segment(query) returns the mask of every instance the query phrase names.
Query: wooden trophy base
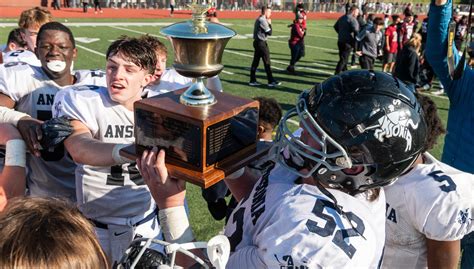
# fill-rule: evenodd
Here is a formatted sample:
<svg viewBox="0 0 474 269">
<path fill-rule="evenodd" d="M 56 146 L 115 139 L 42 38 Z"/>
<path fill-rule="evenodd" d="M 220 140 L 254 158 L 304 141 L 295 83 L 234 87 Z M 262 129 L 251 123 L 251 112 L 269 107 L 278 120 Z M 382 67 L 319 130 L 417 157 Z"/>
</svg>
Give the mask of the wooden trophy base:
<svg viewBox="0 0 474 269">
<path fill-rule="evenodd" d="M 249 151 L 250 155 L 248 155 L 243 158 L 239 155 L 234 155 L 221 162 L 215 164 L 214 168 L 206 172 L 199 172 L 183 168 L 179 166 L 167 162 L 166 166 L 171 177 L 182 179 L 199 186 L 203 188 L 207 188 L 220 181 L 229 175 L 243 167 L 245 167 L 253 161 L 258 159 L 266 155 L 270 147 L 268 144 L 258 143 L 255 151 Z M 135 145 L 131 145 L 120 150 L 121 155 L 130 159 L 135 159 L 140 156 L 137 152 L 137 149 Z"/>
<path fill-rule="evenodd" d="M 139 101 L 134 104 L 135 122 L 135 145 L 122 149 L 121 154 L 128 158 L 134 159 L 141 155 L 145 149 L 150 149 L 155 146 L 166 150 L 166 164 L 171 176 L 182 179 L 205 188 L 211 186 L 230 174 L 265 154 L 269 149 L 257 148 L 258 101 L 243 98 L 220 92 L 213 92 L 218 103 L 207 106 L 189 106 L 181 104 L 179 100 L 180 96 L 186 89 L 182 89 Z"/>
</svg>

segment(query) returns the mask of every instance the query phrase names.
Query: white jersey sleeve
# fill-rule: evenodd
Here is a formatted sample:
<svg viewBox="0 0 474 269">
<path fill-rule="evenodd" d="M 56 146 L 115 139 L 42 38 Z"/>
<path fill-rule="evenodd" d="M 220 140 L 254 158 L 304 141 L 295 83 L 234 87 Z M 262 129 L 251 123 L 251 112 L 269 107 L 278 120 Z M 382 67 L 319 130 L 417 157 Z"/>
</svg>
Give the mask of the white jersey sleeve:
<svg viewBox="0 0 474 269">
<path fill-rule="evenodd" d="M 407 202 L 415 206 L 409 208 L 413 210 L 409 214 L 414 217 L 414 224 L 418 230 L 424 234 L 429 239 L 440 241 L 447 241 L 458 240 L 474 230 L 473 212 L 474 208 L 474 175 L 460 171 L 438 161 L 433 158 L 432 164 L 424 165 L 419 165 L 413 174 L 409 174 L 410 180 L 418 182 L 414 188 L 406 189 Z"/>
<path fill-rule="evenodd" d="M 41 62 L 36 56 L 34 53 L 28 50 L 17 50 L 15 51 L 11 51 L 7 52 L 4 56 L 3 63 L 19 62 L 23 62 L 33 66 L 40 67 L 41 67 Z"/>
<path fill-rule="evenodd" d="M 329 190 L 336 200 L 338 206 L 315 186 L 306 184 L 293 184 L 294 177 L 282 168 L 276 167 L 269 177 L 264 175 L 256 184 L 249 197 L 240 202 L 226 225 L 225 233 L 229 238 L 233 252 L 231 256 L 229 268 L 245 268 L 241 265 L 251 263 L 265 265 L 257 268 L 318 268 L 322 267 L 343 268 L 376 268 L 381 258 L 384 240 L 384 223 L 384 201 L 383 195 L 373 204 L 334 190 Z M 338 213 L 337 207 L 342 206 L 342 211 Z"/>
<path fill-rule="evenodd" d="M 426 238 L 438 241 L 452 241 L 461 239 L 464 235 L 474 230 L 473 214 L 474 202 L 474 175 L 462 172 L 436 160 L 431 155 L 424 153 L 425 163 L 416 165 L 409 173 L 403 176 L 391 186 L 385 187 L 387 200 L 386 225 L 386 244 L 383 261 L 383 267 L 388 268 L 396 267 L 413 268 L 427 267 L 427 253 Z"/>
<path fill-rule="evenodd" d="M 79 121 L 86 125 L 91 132 L 93 136 L 96 136 L 99 128 L 96 118 L 97 109 L 96 104 L 89 100 L 97 94 L 93 90 L 99 89 L 99 87 L 92 85 L 78 85 L 76 86 L 72 86 L 62 91 L 62 93 L 57 95 L 55 99 L 53 115 L 55 117 L 66 116 Z"/>
<path fill-rule="evenodd" d="M 0 65 L 0 92 L 10 97 L 13 101 L 18 102 L 22 98 L 27 95 L 33 92 L 36 88 L 44 85 L 38 81 L 46 78 L 44 73 L 40 71 L 40 68 L 31 66 L 23 62 L 11 62 L 4 64 Z"/>
</svg>

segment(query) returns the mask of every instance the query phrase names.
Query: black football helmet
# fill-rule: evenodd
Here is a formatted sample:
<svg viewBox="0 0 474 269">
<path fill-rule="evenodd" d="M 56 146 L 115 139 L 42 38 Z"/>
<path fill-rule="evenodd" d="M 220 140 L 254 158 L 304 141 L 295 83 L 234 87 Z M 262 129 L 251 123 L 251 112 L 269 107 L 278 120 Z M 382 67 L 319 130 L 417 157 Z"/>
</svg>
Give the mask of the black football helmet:
<svg viewBox="0 0 474 269">
<path fill-rule="evenodd" d="M 346 71 L 331 77 L 301 94 L 297 101 L 296 107 L 288 111 L 281 121 L 277 133 L 275 150 L 278 161 L 302 177 L 307 177 L 311 175 L 332 188 L 342 188 L 353 194 L 390 184 L 413 164 L 421 152 L 425 143 L 427 130 L 423 115 L 423 110 L 412 92 L 399 80 L 387 73 L 364 70 Z M 301 140 L 299 136 L 292 133 L 287 124 L 296 116 L 301 126 L 320 147 L 310 147 Z M 357 174 L 347 172 L 351 170 L 358 170 Z M 303 167 L 309 171 L 302 173 Z"/>
</svg>

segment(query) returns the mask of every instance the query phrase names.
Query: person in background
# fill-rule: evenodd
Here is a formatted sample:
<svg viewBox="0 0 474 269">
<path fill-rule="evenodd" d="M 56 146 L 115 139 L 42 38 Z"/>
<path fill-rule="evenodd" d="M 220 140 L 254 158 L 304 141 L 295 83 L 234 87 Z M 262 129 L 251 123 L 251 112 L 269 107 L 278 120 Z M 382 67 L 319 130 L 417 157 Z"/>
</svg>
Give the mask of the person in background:
<svg viewBox="0 0 474 269">
<path fill-rule="evenodd" d="M 170 5 L 169 3 L 170 7 L 170 17 L 173 17 L 174 13 L 174 9 L 176 4 L 175 5 L 175 0 L 170 0 Z"/>
<path fill-rule="evenodd" d="M 39 7 L 35 7 L 30 9 L 26 10 L 21 13 L 20 18 L 18 24 L 19 27 L 26 30 L 25 40 L 27 41 L 28 48 L 31 52 L 35 52 L 36 46 L 37 37 L 40 27 L 45 24 L 52 21 L 52 16 L 50 12 L 46 9 Z"/>
<path fill-rule="evenodd" d="M 425 54 L 428 60 L 443 86 L 449 100 L 450 105 L 447 123 L 447 132 L 441 161 L 459 170 L 470 173 L 474 173 L 474 141 L 470 138 L 474 137 L 474 113 L 473 109 L 474 103 L 474 96 L 472 93 L 474 82 L 474 70 L 467 66 L 461 66 L 464 71 L 461 77 L 457 80 L 453 80 L 450 75 L 448 67 L 447 51 L 448 47 L 448 27 L 452 14 L 452 6 L 453 4 L 451 0 L 433 0 L 430 6 L 429 13 L 428 36 Z M 461 248 L 463 252 L 461 260 L 461 269 L 474 268 L 474 233 L 470 233 L 461 240 Z M 460 57 L 455 46 L 453 44 L 453 52 L 455 65 L 459 64 Z"/>
<path fill-rule="evenodd" d="M 291 30 L 290 39 L 288 40 L 291 53 L 290 63 L 286 70 L 291 74 L 295 74 L 295 65 L 305 54 L 305 49 L 304 38 L 306 34 L 306 30 L 303 24 L 304 18 L 302 14 L 298 14 L 296 19 L 291 26 Z"/>
<path fill-rule="evenodd" d="M 85 13 L 87 13 L 88 10 L 89 0 L 80 0 L 82 1 L 83 11 Z"/>
<path fill-rule="evenodd" d="M 54 9 L 55 10 L 60 10 L 60 4 L 59 0 L 53 0 L 52 2 L 52 6 Z"/>
<path fill-rule="evenodd" d="M 151 81 L 144 90 L 143 95 L 145 97 L 153 97 L 153 96 L 189 87 L 193 81 L 192 78 L 185 77 L 181 75 L 173 68 L 166 68 L 167 58 L 167 48 L 158 38 L 148 35 L 144 35 L 140 37 L 140 41 L 149 44 L 154 50 L 156 55 L 157 61 L 156 67 Z M 209 89 L 217 91 L 222 91 L 222 83 L 217 75 L 207 79 L 206 86 Z"/>
<path fill-rule="evenodd" d="M 94 13 L 97 14 L 99 10 L 100 13 L 103 13 L 100 3 L 100 1 L 98 0 L 93 0 L 94 6 Z"/>
<path fill-rule="evenodd" d="M 399 53 L 395 66 L 394 75 L 396 77 L 405 83 L 411 90 L 415 91 L 418 84 L 419 84 L 420 64 L 419 52 L 421 47 L 421 34 L 415 33 L 405 44 L 403 48 Z"/>
<path fill-rule="evenodd" d="M 413 14 L 412 12 L 407 12 L 403 21 L 400 28 L 399 37 L 400 42 L 398 47 L 400 51 L 408 40 L 410 40 L 412 36 L 416 29 L 414 28 L 415 24 L 413 20 L 414 19 Z"/>
<path fill-rule="evenodd" d="M 298 20 L 299 17 L 303 17 L 303 21 L 302 24 L 304 29 L 306 30 L 307 28 L 307 13 L 304 7 L 304 3 L 303 2 L 299 2 L 296 6 L 295 11 L 295 20 Z"/>
<path fill-rule="evenodd" d="M 338 41 L 339 59 L 338 63 L 336 67 L 335 74 L 338 74 L 343 71 L 347 71 L 347 66 L 350 54 L 355 47 L 355 35 L 357 35 L 360 29 L 359 24 L 356 19 L 359 13 L 359 8 L 356 6 L 352 6 L 350 9 L 348 14 L 344 15 L 338 19 L 334 26 L 335 31 L 338 33 Z"/>
<path fill-rule="evenodd" d="M 267 41 L 268 36 L 272 35 L 271 17 L 272 11 L 270 7 L 264 6 L 261 9 L 261 14 L 255 22 L 253 35 L 254 41 L 253 40 L 254 54 L 253 59 L 250 70 L 250 79 L 249 86 L 257 86 L 261 85 L 256 78 L 256 74 L 257 68 L 261 58 L 263 61 L 264 67 L 266 72 L 268 84 L 269 87 L 275 87 L 281 85 L 281 82 L 274 79 L 271 68 L 270 53 Z"/>
<path fill-rule="evenodd" d="M 399 15 L 392 15 L 392 23 L 385 31 L 384 53 L 382 71 L 385 72 L 391 73 L 393 70 L 397 56 L 398 48 L 398 38 L 397 25 L 400 21 Z"/>
<path fill-rule="evenodd" d="M 8 63 L 12 64 L 18 62 L 23 62 L 31 65 L 41 67 L 41 61 L 37 58 L 36 54 L 28 49 L 28 42 L 26 41 L 27 37 L 27 30 L 22 28 L 16 28 L 9 33 L 7 43 L 5 49 L 2 53 L 3 59 L 3 63 L 7 64 Z"/>
<path fill-rule="evenodd" d="M 465 35 L 467 34 L 468 21 L 468 17 L 465 15 L 464 14 L 456 24 L 456 26 L 454 40 L 455 45 L 458 51 L 461 51 L 461 47 L 463 42 L 464 42 L 465 38 L 469 38 Z"/>
<path fill-rule="evenodd" d="M 28 45 L 25 39 L 26 34 L 26 30 L 21 28 L 16 28 L 12 30 L 11 30 L 8 36 L 6 45 L 3 51 L 2 51 L 4 54 L 12 51 L 23 50 L 27 49 Z"/>
<path fill-rule="evenodd" d="M 383 35 L 382 31 L 383 27 L 383 18 L 378 17 L 373 20 L 373 23 L 368 24 L 368 26 L 361 30 L 357 36 L 356 39 L 359 43 L 357 47 L 360 49 L 356 52 L 358 55 L 361 68 L 362 69 L 374 70 L 374 66 L 375 60 L 378 56 L 378 48 L 381 46 Z"/>
<path fill-rule="evenodd" d="M 13 198 L 2 213 L 0 211 L 0 268 L 36 268 L 40 269 L 57 268 L 91 269 L 96 268 L 108 268 L 107 259 L 98 242 L 91 224 L 73 204 L 59 199 L 32 197 Z"/>
</svg>

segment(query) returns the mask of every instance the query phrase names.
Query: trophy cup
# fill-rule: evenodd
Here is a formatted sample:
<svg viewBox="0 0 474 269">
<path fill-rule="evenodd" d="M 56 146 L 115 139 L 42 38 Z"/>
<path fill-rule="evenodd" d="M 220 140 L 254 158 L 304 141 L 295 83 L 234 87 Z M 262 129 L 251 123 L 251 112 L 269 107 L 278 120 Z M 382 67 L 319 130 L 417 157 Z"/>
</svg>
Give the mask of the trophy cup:
<svg viewBox="0 0 474 269">
<path fill-rule="evenodd" d="M 121 149 L 121 155 L 134 159 L 142 154 L 144 150 L 156 146 L 166 150 L 166 165 L 171 176 L 182 179 L 205 188 L 210 186 L 264 154 L 266 150 L 257 149 L 258 102 L 225 93 L 211 91 L 204 86 L 203 79 L 217 75 L 223 69 L 222 60 L 225 44 L 237 33 L 221 24 L 206 22 L 205 13 L 210 7 L 193 2 L 191 6 L 193 13 L 192 21 L 176 23 L 164 28 L 160 32 L 170 38 L 175 55 L 174 67 L 179 74 L 196 79 L 190 87 L 141 100 L 134 104 L 135 124 L 135 145 Z"/>
</svg>

